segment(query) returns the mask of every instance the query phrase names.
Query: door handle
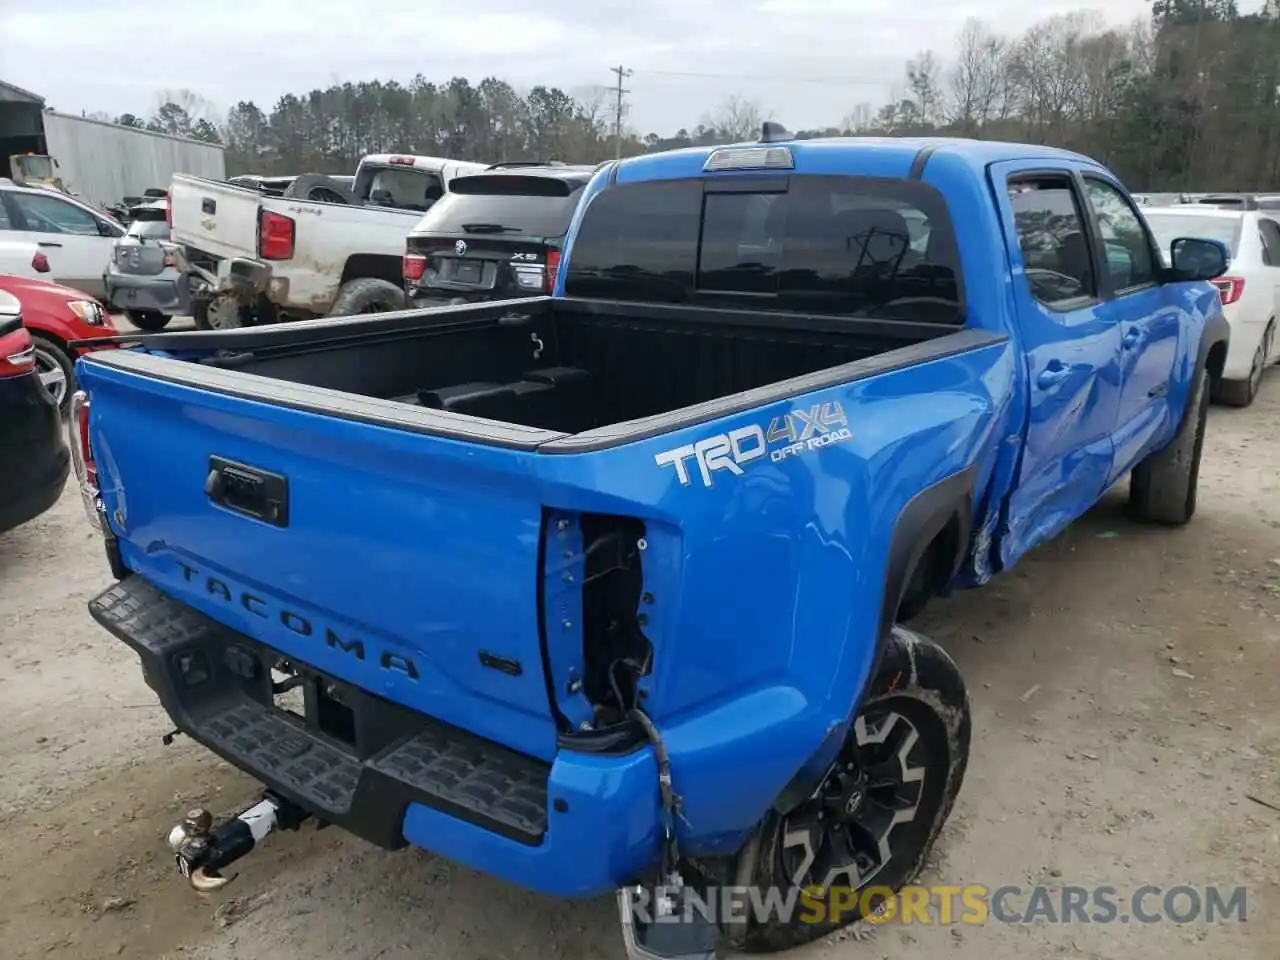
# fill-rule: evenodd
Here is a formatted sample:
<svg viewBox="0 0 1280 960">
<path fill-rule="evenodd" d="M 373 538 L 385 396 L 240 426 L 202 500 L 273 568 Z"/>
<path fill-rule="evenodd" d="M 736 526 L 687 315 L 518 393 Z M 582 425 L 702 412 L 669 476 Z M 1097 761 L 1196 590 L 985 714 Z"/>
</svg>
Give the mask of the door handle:
<svg viewBox="0 0 1280 960">
<path fill-rule="evenodd" d="M 62 244 L 57 242 L 41 241 L 36 244 L 40 247 L 51 248 L 61 248 Z"/>
<path fill-rule="evenodd" d="M 1049 389 L 1067 378 L 1070 373 L 1070 367 L 1054 359 L 1039 375 L 1037 379 L 1038 386 L 1044 389 Z"/>
<path fill-rule="evenodd" d="M 1142 333 L 1140 328 L 1135 326 L 1128 329 L 1124 334 L 1122 338 L 1121 344 L 1124 349 L 1130 349 L 1138 345 L 1142 339 Z"/>
</svg>

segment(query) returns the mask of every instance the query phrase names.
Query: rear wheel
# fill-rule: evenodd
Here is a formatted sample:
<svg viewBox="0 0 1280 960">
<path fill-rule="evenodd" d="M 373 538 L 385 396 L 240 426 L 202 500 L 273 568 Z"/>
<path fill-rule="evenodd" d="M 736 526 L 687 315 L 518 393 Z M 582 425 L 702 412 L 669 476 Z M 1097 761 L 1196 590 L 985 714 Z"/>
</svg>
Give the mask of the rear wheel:
<svg viewBox="0 0 1280 960">
<path fill-rule="evenodd" d="M 813 796 L 785 815 L 769 814 L 761 828 L 760 844 L 750 845 L 752 883 L 759 888 L 804 891 L 807 898 L 792 916 L 753 917 L 736 946 L 748 952 L 772 952 L 791 948 L 821 938 L 877 909 L 888 892 L 896 892 L 916 877 L 951 810 L 963 780 L 969 752 L 971 721 L 968 695 L 958 668 L 938 644 L 895 624 L 886 652 L 837 758 Z M 822 917 L 813 921 L 812 903 L 821 906 Z"/>
<path fill-rule="evenodd" d="M 143 331 L 152 332 L 161 330 L 169 323 L 171 316 L 156 311 L 136 310 L 128 310 L 126 314 L 131 324 Z"/>
<path fill-rule="evenodd" d="M 42 384 L 57 404 L 64 415 L 69 408 L 71 396 L 75 389 L 74 361 L 61 341 L 40 332 L 31 331 L 36 371 Z"/>
<path fill-rule="evenodd" d="M 242 305 L 232 297 L 223 295 L 208 301 L 198 301 L 193 307 L 193 319 L 198 328 L 208 330 L 219 330 L 234 329 L 250 325 L 252 321 L 252 309 Z"/>
<path fill-rule="evenodd" d="M 331 307 L 328 315 L 336 317 L 403 310 L 408 308 L 408 299 L 403 289 L 385 280 L 367 277 L 347 281 L 341 288 Z"/>
</svg>

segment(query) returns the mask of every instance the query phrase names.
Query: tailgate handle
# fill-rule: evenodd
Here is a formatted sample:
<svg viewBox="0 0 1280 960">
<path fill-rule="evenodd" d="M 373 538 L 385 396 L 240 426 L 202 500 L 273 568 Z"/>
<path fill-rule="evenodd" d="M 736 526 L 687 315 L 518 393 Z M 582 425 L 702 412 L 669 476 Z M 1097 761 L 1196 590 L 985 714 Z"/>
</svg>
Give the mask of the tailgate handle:
<svg viewBox="0 0 1280 960">
<path fill-rule="evenodd" d="M 205 493 L 212 502 L 229 510 L 280 527 L 288 525 L 288 484 L 287 477 L 215 456 L 209 458 L 209 470 L 205 483 Z"/>
<path fill-rule="evenodd" d="M 218 213 L 218 201 L 207 197 L 202 197 L 200 201 L 200 213 Z"/>
</svg>

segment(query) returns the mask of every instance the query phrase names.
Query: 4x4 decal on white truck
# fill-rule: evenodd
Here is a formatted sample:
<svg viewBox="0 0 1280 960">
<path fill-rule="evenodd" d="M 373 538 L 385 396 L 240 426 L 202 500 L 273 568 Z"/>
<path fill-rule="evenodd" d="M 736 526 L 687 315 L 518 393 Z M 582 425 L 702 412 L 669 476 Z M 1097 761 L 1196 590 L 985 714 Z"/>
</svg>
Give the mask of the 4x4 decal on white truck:
<svg viewBox="0 0 1280 960">
<path fill-rule="evenodd" d="M 711 436 L 654 455 L 657 466 L 673 466 L 680 484 L 688 487 L 693 481 L 686 461 L 695 459 L 703 487 L 713 487 L 713 473 L 724 470 L 742 477 L 744 465 L 765 456 L 776 462 L 853 438 L 841 403 L 833 401 L 813 405 L 807 410 L 797 408 L 785 415 L 773 418 L 766 430 L 754 424 Z"/>
</svg>

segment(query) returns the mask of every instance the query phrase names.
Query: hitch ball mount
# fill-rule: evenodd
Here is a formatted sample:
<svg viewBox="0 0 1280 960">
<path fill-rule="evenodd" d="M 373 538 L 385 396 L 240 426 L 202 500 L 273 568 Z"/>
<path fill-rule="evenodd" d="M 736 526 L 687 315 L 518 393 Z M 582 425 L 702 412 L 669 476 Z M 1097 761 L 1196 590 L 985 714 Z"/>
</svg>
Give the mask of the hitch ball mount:
<svg viewBox="0 0 1280 960">
<path fill-rule="evenodd" d="M 190 810 L 183 821 L 169 830 L 168 843 L 174 853 L 179 870 L 198 893 L 213 893 L 225 887 L 234 877 L 221 874 L 223 869 L 252 851 L 268 835 L 278 829 L 296 830 L 310 815 L 300 807 L 269 792 L 259 802 L 238 814 L 216 825 L 209 811 L 202 809 Z"/>
</svg>

